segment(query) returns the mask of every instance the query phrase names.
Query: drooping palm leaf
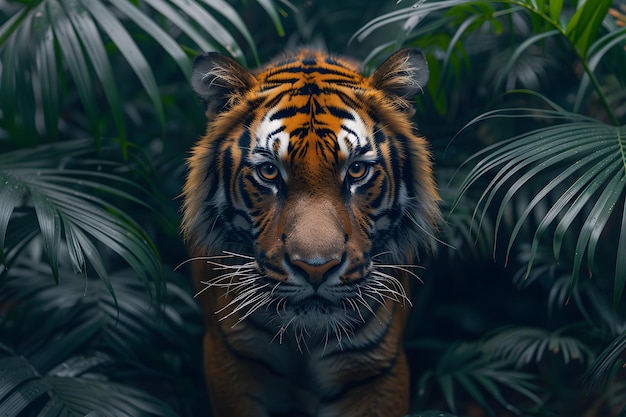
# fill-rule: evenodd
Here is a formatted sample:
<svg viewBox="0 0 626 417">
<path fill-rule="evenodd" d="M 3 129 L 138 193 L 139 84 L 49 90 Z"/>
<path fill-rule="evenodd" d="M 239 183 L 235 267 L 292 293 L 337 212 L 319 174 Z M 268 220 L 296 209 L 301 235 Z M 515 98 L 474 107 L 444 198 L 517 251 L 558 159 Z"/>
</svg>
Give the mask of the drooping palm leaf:
<svg viewBox="0 0 626 417">
<path fill-rule="evenodd" d="M 35 135 L 25 136 L 25 132 L 35 133 L 34 129 L 37 111 L 42 111 L 46 135 L 54 137 L 58 129 L 58 121 L 62 106 L 60 96 L 66 71 L 71 76 L 85 111 L 90 130 L 96 138 L 100 136 L 102 115 L 97 106 L 98 94 L 96 80 L 100 83 L 110 109 L 119 138 L 126 140 L 125 114 L 120 91 L 121 82 L 113 71 L 112 56 L 116 51 L 126 60 L 149 98 L 157 119 L 164 124 L 164 113 L 154 69 L 157 64 L 149 62 L 136 40 L 137 30 L 158 43 L 180 68 L 185 77 L 190 77 L 190 58 L 184 50 L 185 45 L 178 42 L 174 35 L 178 30 L 189 38 L 188 48 L 198 51 L 225 50 L 240 61 L 244 61 L 244 53 L 236 38 L 241 34 L 258 62 L 253 38 L 236 10 L 223 0 L 186 1 L 174 0 L 147 0 L 140 2 L 117 0 L 106 2 L 99 0 L 34 0 L 24 5 L 12 16 L 0 17 L 0 54 L 3 70 L 0 79 L 0 103 L 3 109 L 0 126 L 9 132 L 9 136 L 16 144 Z M 271 15 L 277 30 L 283 30 L 271 0 L 258 1 Z M 159 18 L 167 23 L 158 24 Z"/>
<path fill-rule="evenodd" d="M 89 161 L 81 165 L 79 158 L 93 148 L 93 141 L 70 141 L 54 146 L 44 146 L 29 150 L 20 150 L 6 153 L 0 157 L 0 244 L 0 261 L 6 266 L 13 260 L 5 258 L 4 253 L 13 253 L 12 248 L 24 246 L 26 240 L 33 237 L 33 228 L 41 234 L 55 280 L 59 280 L 58 264 L 62 253 L 61 239 L 67 244 L 72 267 L 76 273 L 86 273 L 89 264 L 105 283 L 109 283 L 106 269 L 95 242 L 102 244 L 123 258 L 146 283 L 151 280 L 158 282 L 157 288 L 162 288 L 162 272 L 158 252 L 148 236 L 132 218 L 99 195 L 119 198 L 146 208 L 146 203 L 136 196 L 145 192 L 130 180 L 115 174 L 99 171 L 97 161 Z M 13 241 L 6 241 L 7 231 L 11 225 L 11 216 L 15 208 L 20 208 L 25 216 L 35 220 L 26 232 L 9 235 L 18 238 Z M 55 153 L 64 157 L 59 159 L 54 158 Z"/>
<path fill-rule="evenodd" d="M 483 345 L 483 349 L 488 357 L 494 360 L 499 359 L 512 360 L 518 368 L 529 364 L 540 362 L 549 354 L 560 355 L 565 364 L 575 361 L 585 362 L 593 358 L 593 351 L 580 340 L 565 334 L 567 329 L 552 331 L 540 328 L 526 327 L 512 327 L 494 332 L 494 335 L 488 338 Z"/>
<path fill-rule="evenodd" d="M 623 357 L 624 352 L 626 349 L 626 331 L 613 340 L 600 355 L 596 358 L 587 374 L 587 378 L 592 386 L 603 386 L 607 380 L 612 379 L 618 369 L 623 367 L 626 363 L 626 361 Z"/>
<path fill-rule="evenodd" d="M 113 299 L 107 287 L 100 280 L 90 280 L 88 284 L 72 278 L 73 273 L 66 262 L 60 262 L 61 285 L 56 285 L 45 262 L 25 255 L 0 277 L 3 290 L 0 296 L 0 304 L 6 307 L 0 319 L 0 333 L 2 340 L 0 351 L 0 413 L 14 417 L 26 416 L 35 409 L 43 417 L 96 414 L 104 416 L 177 416 L 168 405 L 144 392 L 123 383 L 125 375 L 131 374 L 136 387 L 141 379 L 168 381 L 175 387 L 176 376 L 171 370 L 177 363 L 166 360 L 175 352 L 182 360 L 190 360 L 181 354 L 189 348 L 191 331 L 181 323 L 193 324 L 190 316 L 200 317 L 189 292 L 181 290 L 172 282 L 168 289 L 168 304 L 158 309 L 133 272 L 128 270 L 112 274 L 111 279 L 115 287 L 117 302 Z"/>
<path fill-rule="evenodd" d="M 356 40 L 360 42 L 382 27 L 411 19 L 415 19 L 415 23 L 411 25 L 411 29 L 415 27 L 417 23 L 431 13 L 440 10 L 446 10 L 455 6 L 468 3 L 479 3 L 479 2 L 468 0 L 443 0 L 436 2 L 418 2 L 408 7 L 392 11 L 377 17 L 366 24 L 357 31 L 352 37 L 350 41 Z"/>
<path fill-rule="evenodd" d="M 16 351 L 30 358 L 40 372 L 46 373 L 70 356 L 90 345 L 112 352 L 130 362 L 137 364 L 150 361 L 161 362 L 169 346 L 179 352 L 184 351 L 185 332 L 190 332 L 182 323 L 193 324 L 189 316 L 199 315 L 197 306 L 191 297 L 191 291 L 181 291 L 173 281 L 168 284 L 169 304 L 157 305 L 146 292 L 132 270 L 118 271 L 110 275 L 116 296 L 112 298 L 108 286 L 101 281 L 91 279 L 87 281 L 72 279 L 73 272 L 62 261 L 60 271 L 63 282 L 57 286 L 51 278 L 49 269 L 45 263 L 29 257 L 23 257 L 19 263 L 11 267 L 2 279 L 3 293 L 0 300 L 5 305 L 11 305 L 15 328 L 3 337 L 4 343 L 11 343 Z M 158 341 L 160 348 L 151 352 L 150 346 Z M 7 330 L 6 323 L 1 323 L 0 331 Z"/>
<path fill-rule="evenodd" d="M 594 72 L 607 53 L 618 45 L 626 43 L 626 27 L 622 27 L 609 32 L 601 37 L 590 46 L 588 52 L 588 68 L 591 74 Z M 590 84 L 595 81 L 587 72 L 583 76 L 578 87 L 577 95 L 574 106 L 574 111 L 580 111 L 587 93 Z"/>
<path fill-rule="evenodd" d="M 437 383 L 442 393 L 447 405 L 453 413 L 457 414 L 458 407 L 457 400 L 459 396 L 456 389 L 461 389 L 474 401 L 490 415 L 495 415 L 490 399 L 495 400 L 506 409 L 515 412 L 519 410 L 506 398 L 504 392 L 510 390 L 515 392 L 536 404 L 541 403 L 536 387 L 532 381 L 533 377 L 528 373 L 512 369 L 513 360 L 505 359 L 491 361 L 485 360 L 483 348 L 479 343 L 453 344 L 445 351 L 434 369 L 428 371 L 423 374 L 418 384 L 420 389 L 426 389 L 426 384 L 431 380 Z"/>
<path fill-rule="evenodd" d="M 461 195 L 478 180 L 488 175 L 491 179 L 477 205 L 475 213 L 485 213 L 497 199 L 496 235 L 507 207 L 519 191 L 532 185 L 536 191 L 533 199 L 517 220 L 508 240 L 507 257 L 520 230 L 527 222 L 528 216 L 540 202 L 548 202 L 550 207 L 535 230 L 528 269 L 532 266 L 534 255 L 544 234 L 551 232 L 555 257 L 559 259 L 566 234 L 571 233 L 575 235 L 575 252 L 570 260 L 573 265 L 571 287 L 576 284 L 584 259 L 592 271 L 596 266 L 596 252 L 610 221 L 610 230 L 616 230 L 616 244 L 603 245 L 603 253 L 610 251 L 615 262 L 614 303 L 618 303 L 621 298 L 626 280 L 626 252 L 624 218 L 622 213 L 614 213 L 614 209 L 624 210 L 626 194 L 626 126 L 617 127 L 608 125 L 595 120 L 559 109 L 549 111 L 525 109 L 502 110 L 488 116 L 515 117 L 557 117 L 561 122 L 549 127 L 532 131 L 489 147 L 476 156 L 481 160 L 467 176 L 460 188 Z M 571 227 L 576 218 L 583 222 L 579 230 Z M 570 119 L 568 124 L 561 121 Z"/>
</svg>

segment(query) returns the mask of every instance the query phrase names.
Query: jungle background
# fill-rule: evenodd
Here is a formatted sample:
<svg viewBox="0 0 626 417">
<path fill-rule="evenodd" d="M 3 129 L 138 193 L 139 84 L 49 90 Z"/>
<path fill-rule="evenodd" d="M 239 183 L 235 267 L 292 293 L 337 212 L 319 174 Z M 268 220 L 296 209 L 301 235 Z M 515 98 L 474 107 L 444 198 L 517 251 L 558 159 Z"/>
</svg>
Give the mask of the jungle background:
<svg viewBox="0 0 626 417">
<path fill-rule="evenodd" d="M 623 292 L 626 281 L 626 3 L 622 0 L 397 1 L 393 0 L 0 0 L 0 315 L 0 416 L 209 416 L 201 367 L 202 322 L 184 262 L 188 257 L 178 230 L 181 186 L 189 149 L 205 128 L 202 105 L 189 88 L 190 62 L 196 54 L 213 49 L 230 55 L 252 69 L 285 49 L 307 45 L 360 59 L 366 74 L 395 49 L 411 46 L 424 50 L 430 65 L 430 81 L 423 95 L 416 97 L 416 125 L 432 144 L 445 219 L 434 251 L 424 253 L 413 291 L 414 305 L 405 340 L 412 371 L 412 409 L 415 416 L 626 416 L 626 321 Z"/>
</svg>

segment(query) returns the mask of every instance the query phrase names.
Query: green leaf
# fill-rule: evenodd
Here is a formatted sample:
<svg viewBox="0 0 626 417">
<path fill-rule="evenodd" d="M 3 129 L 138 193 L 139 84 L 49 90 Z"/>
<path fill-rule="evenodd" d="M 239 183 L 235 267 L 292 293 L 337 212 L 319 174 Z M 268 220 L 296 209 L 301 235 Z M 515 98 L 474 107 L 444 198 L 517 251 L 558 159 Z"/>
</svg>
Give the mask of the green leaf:
<svg viewBox="0 0 626 417">
<path fill-rule="evenodd" d="M 132 20 L 150 36 L 161 45 L 168 54 L 172 57 L 188 80 L 190 79 L 191 67 L 191 62 L 179 44 L 168 34 L 162 29 L 142 11 L 126 0 L 110 0 L 113 5 L 118 9 L 127 17 Z"/>
<path fill-rule="evenodd" d="M 35 411 L 39 411 L 38 416 L 46 417 L 78 415 L 90 415 L 121 416 L 138 417 L 147 415 L 169 417 L 177 417 L 176 413 L 163 402 L 134 388 L 111 382 L 98 380 L 91 378 L 72 377 L 52 375 L 40 375 L 27 359 L 13 356 L 0 359 L 0 363 L 5 371 L 0 371 L 3 383 L 1 388 L 9 392 L 5 395 L 0 397 L 0 414 L 8 416 L 18 416 L 20 412 L 28 407 Z M 46 394 L 45 401 L 38 401 Z"/>
<path fill-rule="evenodd" d="M 599 29 L 608 11 L 612 4 L 613 0 L 593 0 L 595 1 L 586 0 L 583 4 L 575 13 L 567 25 L 565 32 L 566 36 L 577 49 L 582 57 L 586 57 L 589 48 L 598 36 Z"/>
<path fill-rule="evenodd" d="M 589 68 L 589 72 L 585 72 L 579 84 L 573 111 L 580 111 L 580 109 L 583 104 L 583 100 L 592 81 L 591 76 L 608 51 L 617 46 L 621 46 L 626 39 L 626 27 L 620 29 L 610 32 L 599 39 L 591 45 L 588 51 L 588 60 L 587 67 Z"/>
<path fill-rule="evenodd" d="M 611 374 L 617 365 L 621 367 L 624 362 L 621 357 L 626 347 L 626 332 L 623 332 L 616 336 L 613 340 L 597 357 L 587 372 L 585 376 L 586 381 L 592 386 L 605 386 L 605 382 L 612 376 Z"/>
<path fill-rule="evenodd" d="M 126 129 L 123 111 L 123 106 L 119 96 L 118 88 L 110 62 L 104 46 L 104 43 L 91 16 L 83 11 L 76 10 L 76 12 L 70 14 L 69 17 L 76 30 L 80 35 L 80 39 L 83 46 L 90 59 L 92 66 L 102 86 L 115 122 L 118 134 L 123 140 L 126 138 Z"/>
<path fill-rule="evenodd" d="M 108 35 L 124 57 L 137 76 L 149 97 L 160 121 L 163 126 L 165 120 L 162 103 L 156 82 L 151 68 L 141 51 L 127 31 L 113 13 L 97 0 L 80 0 L 80 2 L 89 12 L 106 34 Z"/>
<path fill-rule="evenodd" d="M 525 180 L 530 178 L 544 170 L 552 164 L 560 162 L 562 157 L 574 156 L 575 153 L 593 150 L 595 151 L 578 161 L 579 163 L 569 166 L 562 172 L 557 175 L 544 187 L 536 194 L 528 205 L 518 217 L 517 221 L 513 229 L 510 233 L 509 243 L 507 249 L 507 258 L 513 246 L 513 243 L 524 225 L 530 214 L 543 199 L 552 193 L 562 184 L 571 180 L 572 176 L 582 169 L 589 169 L 594 167 L 587 166 L 592 162 L 610 153 L 612 149 L 599 149 L 598 143 L 594 142 L 584 147 L 577 147 L 567 153 L 570 155 L 556 155 L 547 160 L 541 165 L 534 167 L 519 180 L 516 183 L 510 190 L 521 188 Z M 553 218 L 546 214 L 542 222 L 538 227 L 533 240 L 533 245 L 532 255 L 536 252 L 537 246 L 546 226 L 543 222 L 549 218 L 546 223 L 550 223 Z M 532 263 L 533 256 L 531 256 L 528 266 L 529 270 Z M 512 193 L 507 192 L 507 197 L 512 198 Z M 498 214 L 498 224 L 501 217 L 501 211 Z"/>
<path fill-rule="evenodd" d="M 550 17 L 555 21 L 559 21 L 559 20 L 563 6 L 563 0 L 551 0 L 547 3 L 549 3 L 549 9 Z"/>
<path fill-rule="evenodd" d="M 180 8 L 189 18 L 194 20 L 200 27 L 211 28 L 207 32 L 211 38 L 215 39 L 228 53 L 238 60 L 243 61 L 244 57 L 243 52 L 235 39 L 223 25 L 219 23 L 216 19 L 196 2 L 190 2 L 186 0 L 169 0 L 174 4 Z"/>
<path fill-rule="evenodd" d="M 443 0 L 436 2 L 427 2 L 417 7 L 409 7 L 395 10 L 377 17 L 367 23 L 352 35 L 348 43 L 350 43 L 354 40 L 362 41 L 369 36 L 382 27 L 412 18 L 422 18 L 435 11 L 448 9 L 454 6 L 475 2 L 471 0 Z"/>
<path fill-rule="evenodd" d="M 492 204 L 499 204 L 495 224 L 495 234 L 499 231 L 509 204 L 521 190 L 531 188 L 533 197 L 524 206 L 516 219 L 512 231 L 508 231 L 507 258 L 515 240 L 530 216 L 542 201 L 549 203 L 547 212 L 541 214 L 533 239 L 527 270 L 528 275 L 543 235 L 557 222 L 552 235 L 554 257 L 558 260 L 565 237 L 571 235 L 577 243 L 571 258 L 573 266 L 572 287 L 576 284 L 582 261 L 586 256 L 591 270 L 595 268 L 596 260 L 595 255 L 601 245 L 603 251 L 609 250 L 617 261 L 618 245 L 607 244 L 602 238 L 612 215 L 613 208 L 623 203 L 626 196 L 626 159 L 622 150 L 626 148 L 623 138 L 626 127 L 614 127 L 557 108 L 553 111 L 537 110 L 531 117 L 554 117 L 558 123 L 553 126 L 532 131 L 494 145 L 474 155 L 481 158 L 464 180 L 459 189 L 459 195 L 463 194 L 481 178 L 489 175 L 490 179 L 475 206 L 474 214 L 482 213 L 477 227 L 481 227 L 483 218 Z M 515 109 L 487 113 L 474 120 L 486 120 L 492 117 L 519 117 L 531 109 Z M 577 219 L 583 220 L 583 227 L 578 231 L 571 227 Z M 622 296 L 616 281 L 616 296 Z M 460 200 L 457 196 L 452 209 Z M 586 210 L 591 211 L 581 219 Z M 623 239 L 620 231 L 617 239 Z"/>
<path fill-rule="evenodd" d="M 595 178 L 580 192 L 574 202 L 560 214 L 561 218 L 554 232 L 553 243 L 553 250 L 555 259 L 559 260 L 562 244 L 567 231 L 583 209 L 594 202 L 597 194 L 602 188 L 610 176 L 619 166 L 619 161 L 609 157 L 596 164 L 599 168 L 593 172 L 599 172 Z"/>
<path fill-rule="evenodd" d="M 64 8 L 64 4 L 60 3 L 56 0 L 47 0 L 45 4 L 46 6 L 46 13 L 51 23 L 65 62 L 68 66 L 70 72 L 75 82 L 77 90 L 87 114 L 91 132 L 99 139 L 99 129 L 97 124 L 98 118 L 98 110 L 97 112 L 95 93 L 93 88 L 94 84 L 91 72 L 85 59 L 79 37 L 71 23 Z M 70 7 L 68 13 L 73 12 Z"/>
<path fill-rule="evenodd" d="M 595 160 L 599 157 L 606 157 L 611 150 L 607 150 L 592 154 L 580 160 L 580 166 L 585 170 L 576 182 L 575 182 L 559 196 L 546 213 L 537 228 L 533 237 L 531 251 L 531 256 L 527 267 L 527 271 L 526 275 L 528 275 L 532 266 L 534 257 L 544 234 L 552 224 L 565 210 L 573 199 L 579 195 L 580 191 L 592 181 L 597 181 L 601 183 L 608 177 L 604 164 Z M 551 183 L 568 180 L 563 174 L 559 174 Z M 556 257 L 560 252 L 560 242 L 559 249 L 554 252 Z M 554 238 L 560 240 L 564 233 Z M 586 163 L 597 162 L 588 167 Z M 570 173 L 571 169 L 566 169 L 564 172 Z"/>
<path fill-rule="evenodd" d="M 0 264 L 7 267 L 7 261 L 4 254 L 6 233 L 10 219 L 14 209 L 22 197 L 24 192 L 23 185 L 18 181 L 7 173 L 0 171 Z"/>
<path fill-rule="evenodd" d="M 517 368 L 542 361 L 548 352 L 554 355 L 560 354 L 564 363 L 568 364 L 572 360 L 584 361 L 593 358 L 594 353 L 583 341 L 563 334 L 567 329 L 558 329 L 554 331 L 549 331 L 545 329 L 532 327 L 512 327 L 498 330 L 484 341 L 483 347 L 487 360 L 491 362 L 501 359 L 514 362 Z"/>
<path fill-rule="evenodd" d="M 61 240 L 67 243 L 70 261 L 75 272 L 86 272 L 86 260 L 92 266 L 103 281 L 112 290 L 107 278 L 106 269 L 93 241 L 99 242 L 120 255 L 137 273 L 146 284 L 152 280 L 162 284 L 162 268 L 157 249 L 147 235 L 132 218 L 109 202 L 87 191 L 118 197 L 143 207 L 150 208 L 139 196 L 146 196 L 145 192 L 131 181 L 120 176 L 96 170 L 72 169 L 74 161 L 71 153 L 80 154 L 85 152 L 85 146 L 93 148 L 93 142 L 65 142 L 61 145 L 10 152 L 0 156 L 0 177 L 3 181 L 0 195 L 6 195 L 1 204 L 7 209 L 0 218 L 0 237 L 5 235 L 10 221 L 9 206 L 18 204 L 18 191 L 22 190 L 31 196 L 45 248 L 55 279 L 58 279 Z M 49 154 L 56 151 L 65 157 L 63 169 L 46 167 L 55 161 Z M 62 239 L 63 231 L 66 239 Z"/>
<path fill-rule="evenodd" d="M 595 251 L 595 245 L 591 247 L 591 240 L 593 237 L 597 240 L 603 231 L 612 209 L 619 198 L 624 196 L 624 188 L 626 184 L 626 177 L 623 170 L 618 170 L 608 183 L 604 184 L 602 192 L 593 206 L 580 231 L 576 245 L 573 262 L 572 287 L 576 284 L 582 262 L 585 252 L 587 252 L 589 261 L 593 261 L 593 254 Z"/>
<path fill-rule="evenodd" d="M 47 255 L 54 276 L 55 282 L 59 283 L 59 274 L 58 269 L 59 253 L 61 237 L 61 221 L 55 205 L 44 195 L 39 192 L 35 189 L 27 187 L 32 198 L 44 244 L 44 249 Z"/>
<path fill-rule="evenodd" d="M 217 50 L 217 46 L 208 41 L 192 24 L 176 10 L 165 0 L 146 0 L 147 5 L 148 4 L 164 16 L 183 32 L 203 51 Z"/>
<path fill-rule="evenodd" d="M 626 205 L 624 205 L 622 209 L 622 217 L 617 249 L 617 259 L 615 271 L 613 304 L 616 309 L 623 294 L 626 283 Z"/>
<path fill-rule="evenodd" d="M 247 42 L 251 49 L 254 59 L 258 64 L 258 55 L 254 41 L 254 40 L 246 25 L 237 12 L 230 4 L 223 0 L 203 0 L 204 3 L 223 16 L 239 31 Z M 272 19 L 277 30 L 280 36 L 284 36 L 284 31 L 281 24 L 280 19 L 277 15 L 276 8 L 270 2 L 269 9 L 265 9 Z"/>
<path fill-rule="evenodd" d="M 60 109 L 58 89 L 58 76 L 54 50 L 52 29 L 46 28 L 47 33 L 43 36 L 44 40 L 35 50 L 35 61 L 36 69 L 41 86 L 41 97 L 43 104 L 43 110 L 46 132 L 52 140 L 57 139 L 58 133 L 57 125 L 60 114 Z M 48 18 L 46 15 L 42 15 L 42 19 Z"/>
<path fill-rule="evenodd" d="M 285 32 L 279 15 L 276 8 L 273 4 L 271 0 L 256 0 L 269 16 L 274 26 L 278 33 L 281 37 L 285 35 Z"/>
</svg>

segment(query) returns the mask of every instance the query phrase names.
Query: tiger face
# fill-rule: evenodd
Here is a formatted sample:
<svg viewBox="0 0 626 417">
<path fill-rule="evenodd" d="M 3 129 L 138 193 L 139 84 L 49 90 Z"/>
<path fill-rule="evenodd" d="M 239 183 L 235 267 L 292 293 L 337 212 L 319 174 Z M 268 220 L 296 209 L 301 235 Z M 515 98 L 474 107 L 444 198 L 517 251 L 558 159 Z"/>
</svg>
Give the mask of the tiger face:
<svg viewBox="0 0 626 417">
<path fill-rule="evenodd" d="M 425 58 L 418 50 L 408 49 L 395 53 L 369 77 L 361 76 L 353 62 L 308 50 L 284 56 L 254 75 L 229 58 L 212 52 L 194 60 L 191 85 L 205 103 L 209 126 L 189 159 L 189 175 L 184 188 L 183 231 L 195 254 L 213 266 L 213 273 L 203 281 L 205 288 L 223 288 L 230 299 L 221 309 L 224 317 L 236 317 L 235 324 L 250 318 L 281 335 L 290 329 L 300 335 L 350 335 L 390 299 L 401 303 L 407 300 L 406 290 L 395 273 L 414 261 L 418 247 L 431 240 L 439 213 L 430 157 L 426 141 L 415 133 L 411 122 L 412 110 L 409 100 L 425 86 L 429 75 Z"/>
</svg>

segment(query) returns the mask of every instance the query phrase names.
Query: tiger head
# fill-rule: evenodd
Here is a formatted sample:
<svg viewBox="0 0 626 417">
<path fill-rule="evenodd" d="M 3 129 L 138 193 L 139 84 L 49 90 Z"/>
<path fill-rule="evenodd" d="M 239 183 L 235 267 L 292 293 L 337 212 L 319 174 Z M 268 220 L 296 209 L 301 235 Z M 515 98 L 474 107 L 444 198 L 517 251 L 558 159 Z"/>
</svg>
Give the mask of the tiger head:
<svg viewBox="0 0 626 417">
<path fill-rule="evenodd" d="M 361 75 L 353 62 L 309 49 L 281 57 L 255 75 L 222 54 L 210 53 L 197 57 L 193 63 L 192 87 L 205 103 L 208 120 L 207 131 L 192 151 L 184 194 L 182 230 L 194 253 L 203 256 L 218 270 L 205 285 L 232 288 L 232 303 L 242 319 L 257 311 L 273 317 L 269 320 L 284 329 L 289 324 L 309 332 L 336 326 L 351 328 L 373 309 L 370 304 L 405 297 L 406 292 L 391 270 L 414 261 L 418 247 L 431 242 L 439 212 L 430 154 L 425 139 L 415 133 L 411 120 L 413 96 L 422 90 L 428 79 L 427 63 L 421 52 L 409 48 L 392 54 L 369 78 Z"/>
</svg>

